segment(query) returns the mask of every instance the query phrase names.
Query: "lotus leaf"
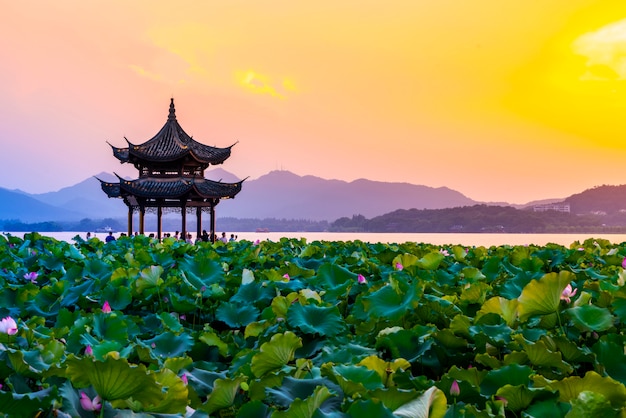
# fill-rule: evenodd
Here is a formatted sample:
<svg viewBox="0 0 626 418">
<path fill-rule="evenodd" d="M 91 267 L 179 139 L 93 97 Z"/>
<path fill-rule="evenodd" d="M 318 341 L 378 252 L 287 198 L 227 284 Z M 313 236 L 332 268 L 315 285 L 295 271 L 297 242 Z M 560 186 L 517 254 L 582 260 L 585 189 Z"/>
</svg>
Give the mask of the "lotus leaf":
<svg viewBox="0 0 626 418">
<path fill-rule="evenodd" d="M 242 382 L 245 382 L 246 378 L 241 376 L 235 379 L 216 379 L 213 384 L 213 388 L 205 403 L 200 408 L 201 410 L 211 414 L 222 409 L 231 407 L 234 404 L 236 395 Z"/>
<path fill-rule="evenodd" d="M 305 400 L 297 399 L 292 403 L 286 411 L 277 411 L 272 414 L 272 417 L 279 418 L 312 418 L 316 412 L 328 398 L 335 396 L 324 386 L 318 386 L 312 395 Z"/>
<path fill-rule="evenodd" d="M 567 271 L 562 271 L 558 273 L 548 273 L 538 280 L 534 280 L 526 285 L 518 299 L 518 313 L 521 321 L 527 321 L 531 316 L 538 315 L 545 315 L 557 312 L 559 306 L 562 293 L 566 286 L 576 277 L 571 273 Z"/>
<path fill-rule="evenodd" d="M 622 384 L 609 377 L 604 377 L 593 371 L 588 371 L 584 377 L 576 376 L 567 377 L 561 380 L 549 380 L 540 375 L 536 375 L 532 377 L 535 387 L 545 387 L 551 390 L 558 391 L 559 395 L 559 400 L 563 402 L 570 402 L 578 398 L 581 392 L 588 391 L 594 392 L 603 396 L 616 408 L 623 408 L 626 404 L 626 387 Z"/>
<path fill-rule="evenodd" d="M 600 332 L 608 330 L 613 326 L 614 318 L 608 309 L 592 305 L 585 305 L 583 306 L 578 306 L 568 309 L 565 311 L 570 317 L 573 323 L 578 327 L 585 331 L 595 331 Z"/>
<path fill-rule="evenodd" d="M 251 305 L 241 305 L 229 302 L 225 302 L 220 304 L 216 311 L 216 318 L 225 323 L 232 328 L 241 328 L 257 320 L 259 315 L 258 309 Z"/>
<path fill-rule="evenodd" d="M 435 387 L 431 387 L 416 399 L 409 402 L 393 411 L 393 415 L 397 417 L 410 418 L 442 418 L 445 416 L 447 408 L 447 399 L 441 390 Z"/>
<path fill-rule="evenodd" d="M 318 334 L 322 336 L 334 336 L 342 332 L 345 327 L 338 309 L 336 306 L 328 307 L 322 307 L 314 305 L 308 305 L 304 306 L 297 303 L 290 307 L 287 314 L 287 319 L 289 324 L 299 329 L 306 334 Z"/>
<path fill-rule="evenodd" d="M 251 369 L 255 376 L 260 377 L 269 372 L 284 366 L 294 359 L 295 351 L 302 346 L 302 340 L 292 332 L 288 331 L 283 334 L 277 334 L 273 335 L 270 341 L 262 344 L 260 348 L 260 352 L 252 357 Z"/>
<path fill-rule="evenodd" d="M 163 399 L 161 389 L 154 376 L 149 374 L 144 365 L 132 365 L 125 359 L 116 359 L 110 356 L 103 361 L 95 361 L 89 358 L 77 358 L 73 356 L 67 359 L 67 375 L 76 387 L 85 387 L 91 385 L 102 399 L 110 401 L 121 399 L 127 399 L 131 397 L 145 405 L 155 405 Z"/>
</svg>

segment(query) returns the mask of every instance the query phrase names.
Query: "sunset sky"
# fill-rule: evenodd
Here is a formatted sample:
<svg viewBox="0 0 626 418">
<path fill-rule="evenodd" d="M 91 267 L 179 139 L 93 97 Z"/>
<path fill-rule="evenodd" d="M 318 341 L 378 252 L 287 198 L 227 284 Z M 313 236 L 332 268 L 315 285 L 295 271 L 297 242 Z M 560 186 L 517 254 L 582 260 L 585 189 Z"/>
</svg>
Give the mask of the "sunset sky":
<svg viewBox="0 0 626 418">
<path fill-rule="evenodd" d="M 535 0 L 261 1 L 56 1 L 1 2 L 3 18 L 0 28 L 0 109 L 2 157 L 0 187 L 36 193 L 58 190 L 103 171 L 136 177 L 136 170 L 115 160 L 108 144 L 127 146 L 124 137 L 137 144 L 152 138 L 166 121 L 170 98 L 174 97 L 178 121 L 189 134 L 202 143 L 223 147 L 236 143 L 231 158 L 220 167 L 240 177 L 254 179 L 275 169 L 348 181 L 360 178 L 452 188 L 475 200 L 523 203 L 540 199 L 565 197 L 602 184 L 626 184 L 626 0 Z"/>
</svg>

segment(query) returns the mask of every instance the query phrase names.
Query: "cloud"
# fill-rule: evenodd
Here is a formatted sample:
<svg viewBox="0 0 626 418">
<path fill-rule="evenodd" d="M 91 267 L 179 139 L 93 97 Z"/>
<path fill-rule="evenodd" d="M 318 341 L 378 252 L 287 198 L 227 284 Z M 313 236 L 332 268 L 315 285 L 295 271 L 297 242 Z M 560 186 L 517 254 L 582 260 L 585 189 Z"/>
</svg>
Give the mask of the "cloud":
<svg viewBox="0 0 626 418">
<path fill-rule="evenodd" d="M 280 81 L 275 81 L 268 76 L 260 74 L 251 70 L 246 71 L 239 71 L 235 74 L 239 84 L 247 90 L 258 94 L 267 95 L 281 99 L 285 99 L 287 95 L 296 91 L 297 90 L 293 81 L 289 79 L 285 78 Z"/>
<path fill-rule="evenodd" d="M 573 48 L 576 53 L 587 58 L 586 67 L 586 71 L 581 77 L 581 79 L 594 80 L 626 80 L 626 19 L 605 26 L 595 31 L 584 34 L 575 40 Z"/>
</svg>

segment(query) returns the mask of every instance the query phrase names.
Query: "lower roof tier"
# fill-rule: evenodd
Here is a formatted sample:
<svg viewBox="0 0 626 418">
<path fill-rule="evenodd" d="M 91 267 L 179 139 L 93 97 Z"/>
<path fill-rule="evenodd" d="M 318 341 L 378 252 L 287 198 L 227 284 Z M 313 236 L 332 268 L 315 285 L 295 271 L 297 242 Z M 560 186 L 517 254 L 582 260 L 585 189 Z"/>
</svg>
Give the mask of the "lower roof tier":
<svg viewBox="0 0 626 418">
<path fill-rule="evenodd" d="M 106 182 L 98 179 L 101 183 L 102 190 L 111 198 L 123 198 L 129 196 L 146 199 L 192 199 L 196 198 L 207 199 L 219 199 L 234 198 L 241 191 L 243 180 L 236 183 L 225 183 L 213 181 L 205 178 L 189 177 L 158 178 L 154 177 L 144 177 L 133 180 L 126 180 L 118 177 L 120 182 Z"/>
</svg>

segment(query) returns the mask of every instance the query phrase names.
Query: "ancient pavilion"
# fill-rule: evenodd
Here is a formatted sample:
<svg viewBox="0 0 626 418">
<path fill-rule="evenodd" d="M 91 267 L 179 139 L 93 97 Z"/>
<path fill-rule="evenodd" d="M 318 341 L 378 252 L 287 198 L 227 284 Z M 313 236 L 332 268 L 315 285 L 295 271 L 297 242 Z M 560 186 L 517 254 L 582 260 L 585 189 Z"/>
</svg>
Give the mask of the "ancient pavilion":
<svg viewBox="0 0 626 418">
<path fill-rule="evenodd" d="M 215 241 L 215 206 L 223 199 L 234 198 L 241 190 L 243 181 L 232 183 L 217 182 L 204 178 L 204 172 L 209 166 L 221 164 L 230 157 L 232 145 L 225 148 L 208 146 L 196 141 L 183 130 L 176 118 L 173 97 L 170 102 L 168 119 L 165 124 L 155 136 L 144 143 L 136 145 L 124 138 L 129 146 L 122 148 L 115 147 L 110 144 L 114 155 L 120 162 L 133 164 L 139 173 L 139 178 L 132 180 L 126 180 L 117 175 L 119 182 L 107 182 L 100 180 L 103 191 L 111 198 L 122 198 L 128 207 L 128 235 L 133 234 L 133 212 L 139 212 L 139 233 L 144 234 L 144 220 L 146 211 L 157 212 L 157 238 L 162 238 L 162 216 L 164 211 L 181 213 L 181 237 L 187 237 L 187 213 L 196 214 L 197 237 L 201 236 L 203 210 L 210 213 L 210 235 Z"/>
</svg>

